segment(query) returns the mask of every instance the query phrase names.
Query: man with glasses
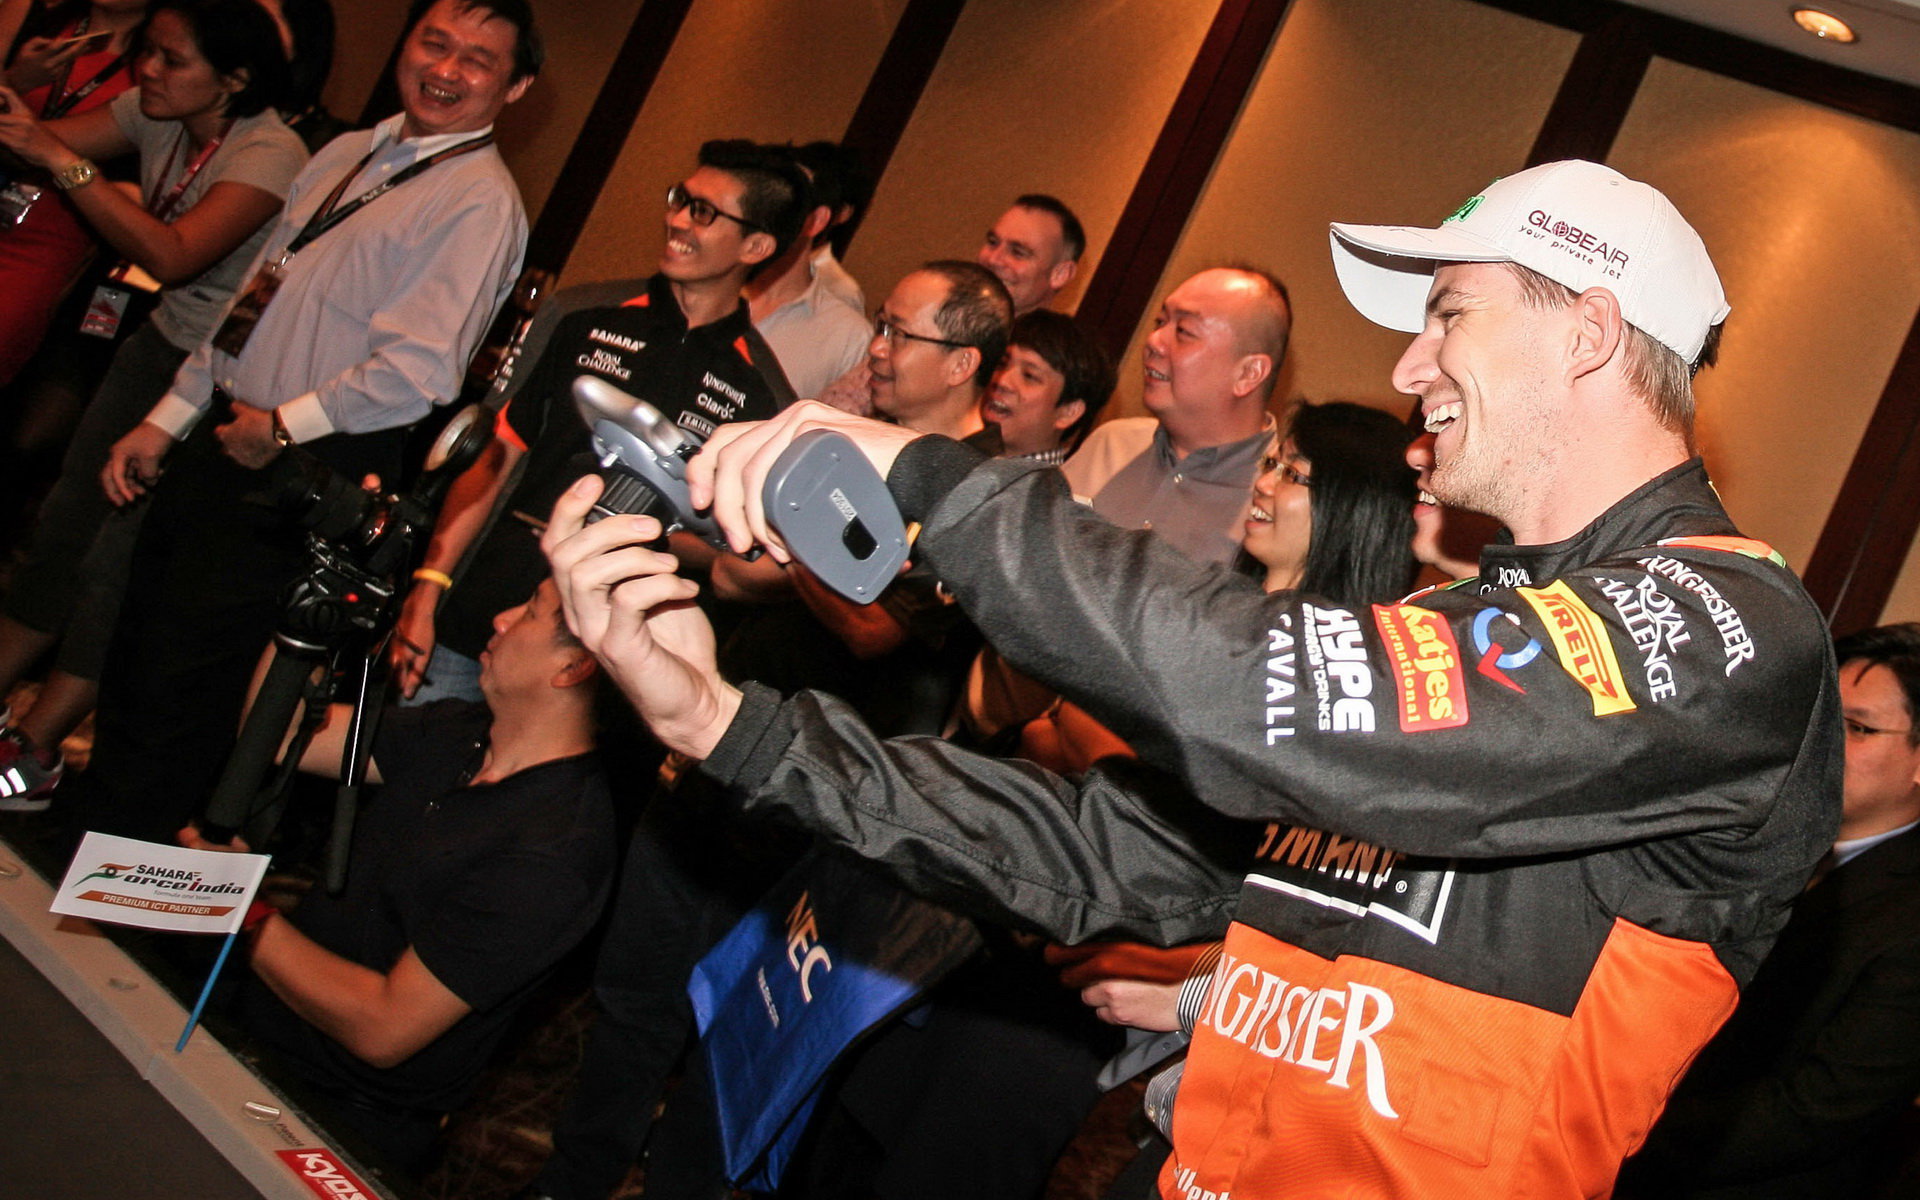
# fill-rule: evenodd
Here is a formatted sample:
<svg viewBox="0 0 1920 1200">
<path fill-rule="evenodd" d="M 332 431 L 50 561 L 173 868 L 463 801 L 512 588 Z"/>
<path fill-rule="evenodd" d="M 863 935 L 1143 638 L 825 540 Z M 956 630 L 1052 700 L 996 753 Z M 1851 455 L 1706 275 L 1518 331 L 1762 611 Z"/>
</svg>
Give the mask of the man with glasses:
<svg viewBox="0 0 1920 1200">
<path fill-rule="evenodd" d="M 979 400 L 1005 352 L 1013 315 L 1010 297 L 990 273 L 975 265 L 952 260 L 932 261 L 902 278 L 875 315 L 876 332 L 868 347 L 869 397 L 877 414 L 906 428 L 963 440 L 984 430 Z"/>
<path fill-rule="evenodd" d="M 537 545 L 537 525 L 561 490 L 580 473 L 591 442 L 570 394 L 574 378 L 587 373 L 648 401 L 673 421 L 703 438 L 724 422 L 770 416 L 795 398 L 774 354 L 752 324 L 741 288 L 759 267 L 778 259 L 799 233 L 808 198 L 805 174 L 786 152 L 736 139 L 703 144 L 697 170 L 666 192 L 665 245 L 652 278 L 609 281 L 568 289 L 544 308 L 520 353 L 524 366 L 507 383 L 494 443 L 451 491 L 398 626 L 392 654 L 403 693 L 414 703 L 446 696 L 477 699 L 478 656 L 490 634 L 490 618 L 547 573 Z"/>
<path fill-rule="evenodd" d="M 1905 1150 L 1887 1137 L 1920 1092 L 1920 724 L 1920 625 L 1905 622 L 1837 638 L 1840 700 L 1847 740 L 1839 836 L 1727 1025 L 1691 1068 L 1640 1155 L 1629 1163 L 1618 1194 L 1624 1197 L 1750 1198 L 1891 1196 L 1876 1189 L 1891 1151 Z"/>
</svg>

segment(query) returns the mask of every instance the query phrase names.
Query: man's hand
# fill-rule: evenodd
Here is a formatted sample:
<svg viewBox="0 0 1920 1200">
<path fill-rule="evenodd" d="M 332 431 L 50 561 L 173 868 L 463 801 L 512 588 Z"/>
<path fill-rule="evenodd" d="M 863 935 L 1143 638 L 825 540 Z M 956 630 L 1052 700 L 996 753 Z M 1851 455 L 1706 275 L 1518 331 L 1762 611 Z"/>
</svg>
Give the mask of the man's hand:
<svg viewBox="0 0 1920 1200">
<path fill-rule="evenodd" d="M 216 434 L 226 454 L 241 466 L 257 470 L 265 467 L 281 453 L 283 448 L 275 437 L 272 410 L 259 409 L 249 404 L 236 401 L 233 406 L 233 420 L 216 428 Z"/>
<path fill-rule="evenodd" d="M 673 574 L 678 560 L 643 545 L 661 535 L 660 522 L 645 516 L 613 516 L 587 527 L 583 520 L 603 487 L 597 475 L 578 480 L 557 502 L 540 543 L 551 564 L 569 627 L 600 661 L 665 746 L 694 758 L 705 759 L 731 723 L 740 703 L 740 693 L 718 675 L 713 629 L 693 602 L 698 586 Z"/>
<path fill-rule="evenodd" d="M 244 838 L 236 834 L 230 843 L 216 843 L 206 839 L 197 823 L 190 822 L 176 832 L 176 840 L 182 847 L 197 850 L 238 853 L 251 853 L 251 847 Z"/>
<path fill-rule="evenodd" d="M 781 454 L 799 435 L 817 429 L 832 429 L 850 438 L 884 479 L 902 448 L 922 435 L 899 426 L 858 418 L 814 400 L 792 405 L 775 418 L 762 422 L 723 425 L 688 465 L 690 500 L 697 509 L 709 508 L 735 551 L 743 554 L 755 544 L 763 545 L 779 562 L 791 561 L 791 556 L 767 522 L 761 496 L 764 481 Z"/>
<path fill-rule="evenodd" d="M 1181 983 L 1159 983 L 1130 979 L 1107 979 L 1081 990 L 1081 1000 L 1094 1009 L 1099 1019 L 1108 1023 L 1157 1032 L 1172 1032 L 1179 1029 L 1178 1004 Z"/>
<path fill-rule="evenodd" d="M 111 447 L 108 463 L 101 474 L 102 486 L 109 500 L 117 506 L 130 505 L 156 483 L 161 473 L 163 460 L 174 444 L 175 437 L 151 422 L 143 421 Z"/>
<path fill-rule="evenodd" d="M 438 583 L 419 581 L 410 590 L 395 626 L 388 654 L 389 663 L 402 695 L 410 700 L 426 680 L 425 672 L 436 641 L 436 613 L 442 590 Z"/>
</svg>

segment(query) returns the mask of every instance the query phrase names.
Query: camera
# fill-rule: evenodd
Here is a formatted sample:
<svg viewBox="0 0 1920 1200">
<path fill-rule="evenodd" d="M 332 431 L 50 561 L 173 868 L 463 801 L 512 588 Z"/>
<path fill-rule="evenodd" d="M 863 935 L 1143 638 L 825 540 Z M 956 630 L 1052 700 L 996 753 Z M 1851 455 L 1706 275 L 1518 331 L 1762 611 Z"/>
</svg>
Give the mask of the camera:
<svg viewBox="0 0 1920 1200">
<path fill-rule="evenodd" d="M 581 375 L 574 380 L 572 391 L 578 411 L 589 429 L 606 487 L 588 518 L 589 523 L 617 514 L 649 515 L 660 521 L 664 533 L 687 530 L 719 549 L 727 549 L 726 539 L 711 518 L 696 511 L 690 503 L 685 468 L 704 443 L 704 439 L 674 424 L 649 402 L 619 390 L 597 376 Z"/>
<path fill-rule="evenodd" d="M 774 464 L 761 493 L 769 521 L 798 560 L 833 591 L 858 604 L 872 603 L 906 562 L 909 538 L 884 482 L 848 438 L 828 430 L 812 430 L 797 437 Z M 691 507 L 685 468 L 706 440 L 666 419 L 658 409 L 594 376 L 581 375 L 572 384 L 576 405 L 588 427 L 606 486 L 588 521 L 618 514 L 653 515 L 668 533 L 686 529 L 722 551 L 730 548 L 712 517 Z"/>
<path fill-rule="evenodd" d="M 285 630 L 307 643 L 325 645 L 352 631 L 373 635 L 381 630 L 402 573 L 411 565 L 414 550 L 431 526 L 439 501 L 454 478 L 472 464 L 491 437 L 490 413 L 480 405 L 471 405 L 451 419 L 431 446 L 417 485 L 410 492 L 370 492 L 296 446 L 286 447 L 269 467 L 261 498 L 307 530 L 311 567 L 290 585 L 283 616 Z"/>
</svg>

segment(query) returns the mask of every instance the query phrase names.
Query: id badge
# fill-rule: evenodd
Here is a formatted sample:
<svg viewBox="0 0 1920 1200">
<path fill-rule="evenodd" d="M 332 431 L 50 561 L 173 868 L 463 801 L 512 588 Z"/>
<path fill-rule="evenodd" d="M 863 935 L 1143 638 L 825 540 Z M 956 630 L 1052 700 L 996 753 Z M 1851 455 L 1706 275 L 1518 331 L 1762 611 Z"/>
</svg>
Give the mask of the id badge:
<svg viewBox="0 0 1920 1200">
<path fill-rule="evenodd" d="M 115 337 L 128 310 L 133 291 L 124 285 L 108 281 L 97 285 L 78 329 L 82 334 L 109 339 Z"/>
<path fill-rule="evenodd" d="M 250 338 L 261 316 L 276 294 L 285 278 L 284 260 L 263 266 L 233 306 L 212 339 L 213 346 L 231 356 L 239 356 Z"/>
</svg>

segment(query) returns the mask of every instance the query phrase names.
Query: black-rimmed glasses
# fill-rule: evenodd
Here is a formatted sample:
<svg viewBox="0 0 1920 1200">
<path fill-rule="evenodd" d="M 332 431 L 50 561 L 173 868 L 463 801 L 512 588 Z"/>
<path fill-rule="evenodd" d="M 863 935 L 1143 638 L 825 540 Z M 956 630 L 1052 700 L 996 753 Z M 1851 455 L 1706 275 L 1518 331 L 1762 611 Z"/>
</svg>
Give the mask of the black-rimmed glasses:
<svg viewBox="0 0 1920 1200">
<path fill-rule="evenodd" d="M 970 348 L 970 343 L 915 333 L 900 327 L 883 312 L 875 314 L 874 321 L 877 335 L 887 341 L 890 347 L 897 346 L 898 338 L 931 343 L 954 349 Z"/>
<path fill-rule="evenodd" d="M 724 217 L 738 224 L 747 230 L 764 232 L 763 226 L 720 209 L 709 201 L 693 195 L 683 183 L 670 186 L 666 194 L 666 209 L 669 216 L 685 209 L 694 225 L 703 228 L 711 226 L 717 218 Z"/>
</svg>

